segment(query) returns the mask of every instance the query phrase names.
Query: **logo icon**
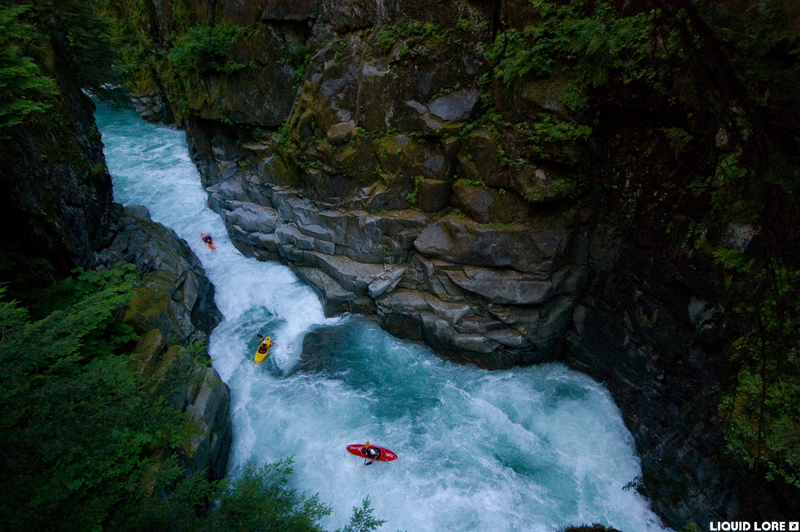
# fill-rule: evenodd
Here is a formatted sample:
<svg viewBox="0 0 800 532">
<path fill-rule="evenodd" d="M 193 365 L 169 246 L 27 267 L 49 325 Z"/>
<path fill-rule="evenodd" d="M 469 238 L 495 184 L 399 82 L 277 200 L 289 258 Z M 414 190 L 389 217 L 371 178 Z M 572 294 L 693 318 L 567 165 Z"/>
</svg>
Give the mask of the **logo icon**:
<svg viewBox="0 0 800 532">
<path fill-rule="evenodd" d="M 800 531 L 800 522 L 790 522 L 789 525 L 789 531 Z"/>
</svg>

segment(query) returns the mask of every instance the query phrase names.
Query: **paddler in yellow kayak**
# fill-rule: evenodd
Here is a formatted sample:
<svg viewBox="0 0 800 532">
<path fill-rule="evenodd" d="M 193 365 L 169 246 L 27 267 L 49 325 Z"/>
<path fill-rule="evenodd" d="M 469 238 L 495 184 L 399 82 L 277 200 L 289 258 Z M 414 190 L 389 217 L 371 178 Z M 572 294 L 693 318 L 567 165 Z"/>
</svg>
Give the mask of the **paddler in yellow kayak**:
<svg viewBox="0 0 800 532">
<path fill-rule="evenodd" d="M 259 346 L 255 354 L 254 359 L 256 363 L 260 363 L 267 355 L 270 347 L 273 345 L 270 337 L 268 336 L 260 341 Z"/>
</svg>

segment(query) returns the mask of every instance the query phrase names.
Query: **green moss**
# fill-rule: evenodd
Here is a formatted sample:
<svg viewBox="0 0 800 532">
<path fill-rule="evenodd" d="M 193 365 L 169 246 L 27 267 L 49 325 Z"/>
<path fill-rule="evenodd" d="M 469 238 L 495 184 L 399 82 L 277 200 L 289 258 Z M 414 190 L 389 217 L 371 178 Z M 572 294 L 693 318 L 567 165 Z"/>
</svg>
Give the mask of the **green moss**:
<svg viewBox="0 0 800 532">
<path fill-rule="evenodd" d="M 135 290 L 134 295 L 124 311 L 123 318 L 126 321 L 134 321 L 139 317 L 148 318 L 152 318 L 162 313 L 168 312 L 169 308 L 169 298 L 165 295 L 167 290 L 172 287 L 172 280 L 170 272 L 162 271 L 157 271 L 144 276 L 139 287 Z"/>
<path fill-rule="evenodd" d="M 406 200 L 413 205 L 416 205 L 418 199 L 419 189 L 420 184 L 422 180 L 420 176 L 413 179 L 415 184 L 414 190 L 406 195 Z"/>
</svg>

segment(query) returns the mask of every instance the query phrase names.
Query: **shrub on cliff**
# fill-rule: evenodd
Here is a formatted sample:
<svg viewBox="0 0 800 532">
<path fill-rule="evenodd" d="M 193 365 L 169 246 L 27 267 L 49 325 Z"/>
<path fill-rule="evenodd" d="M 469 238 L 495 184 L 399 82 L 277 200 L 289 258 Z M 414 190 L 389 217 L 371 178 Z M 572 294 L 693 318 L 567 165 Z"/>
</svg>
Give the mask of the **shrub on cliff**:
<svg viewBox="0 0 800 532">
<path fill-rule="evenodd" d="M 0 11 L 0 96 L 0 128 L 6 128 L 22 123 L 27 116 L 45 111 L 49 106 L 49 100 L 57 94 L 55 81 L 42 73 L 39 67 L 32 58 L 26 55 L 22 48 L 33 45 L 37 34 L 31 31 L 32 26 L 20 20 L 26 9 L 22 6 L 1 6 Z"/>
<path fill-rule="evenodd" d="M 0 4 L 0 129 L 22 124 L 28 116 L 39 114 L 50 108 L 53 98 L 58 94 L 56 80 L 59 71 L 69 71 L 69 83 L 96 93 L 105 93 L 104 84 L 115 80 L 109 32 L 110 22 L 98 12 L 94 2 L 72 0 L 31 2 L 3 0 Z"/>
<path fill-rule="evenodd" d="M 231 483 L 224 481 L 212 483 L 193 477 L 180 482 L 168 496 L 158 499 L 151 498 L 121 514 L 117 515 L 111 526 L 113 530 L 137 532 L 170 530 L 192 532 L 247 532 L 325 532 L 317 521 L 330 513 L 330 509 L 320 503 L 318 496 L 307 497 L 286 486 L 292 471 L 291 460 L 284 460 L 274 465 L 268 464 L 259 469 L 249 462 L 241 477 Z M 384 522 L 373 517 L 368 499 L 364 499 L 361 508 L 354 508 L 350 523 L 339 532 L 371 532 Z M 214 509 L 206 513 L 198 513 L 197 509 L 210 500 L 215 500 Z"/>
<path fill-rule="evenodd" d="M 163 447 L 175 448 L 186 433 L 181 414 L 170 406 L 151 381 L 141 380 L 135 370 L 134 355 L 129 348 L 134 336 L 132 329 L 119 321 L 115 314 L 119 306 L 132 295 L 131 271 L 124 269 L 97 274 L 88 271 L 80 277 L 78 302 L 63 310 L 56 310 L 43 319 L 31 322 L 25 309 L 12 302 L 0 301 L 0 319 L 4 325 L 0 345 L 0 362 L 4 370 L 0 384 L 0 429 L 4 452 L 0 461 L 0 514 L 8 529 L 88 529 L 99 526 L 129 489 L 144 477 L 154 466 L 152 452 Z"/>
<path fill-rule="evenodd" d="M 28 311 L 15 301 L 0 301 L 0 363 L 4 369 L 0 381 L 0 528 L 4 530 L 250 530 L 321 531 L 318 520 L 329 513 L 316 496 L 308 497 L 286 487 L 291 471 L 289 460 L 257 469 L 250 464 L 238 480 L 209 482 L 201 472 L 187 478 L 178 464 L 176 452 L 195 433 L 196 427 L 167 401 L 174 387 L 186 384 L 199 363 L 190 351 L 152 373 L 140 371 L 132 328 L 121 321 L 117 309 L 133 296 L 134 266 L 127 266 L 102 272 L 86 272 L 55 284 L 48 290 L 39 289 L 29 301 L 46 317 L 31 322 Z M 368 504 L 352 516 L 359 530 L 371 530 L 383 523 L 372 516 Z M 218 501 L 213 510 L 207 511 L 210 501 Z"/>
</svg>

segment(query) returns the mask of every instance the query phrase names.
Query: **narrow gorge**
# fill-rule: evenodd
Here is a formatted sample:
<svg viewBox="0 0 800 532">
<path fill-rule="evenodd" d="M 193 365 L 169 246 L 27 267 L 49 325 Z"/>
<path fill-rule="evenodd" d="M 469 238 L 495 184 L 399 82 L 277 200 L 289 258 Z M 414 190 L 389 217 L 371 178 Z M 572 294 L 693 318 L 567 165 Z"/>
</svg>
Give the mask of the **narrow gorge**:
<svg viewBox="0 0 800 532">
<path fill-rule="evenodd" d="M 550 529 L 584 518 L 626 530 L 709 525 L 718 521 L 792 520 L 800 516 L 796 418 L 800 415 L 800 232 L 796 183 L 800 183 L 800 13 L 784 0 L 600 2 L 517 0 L 256 0 L 114 0 L 98 8 L 108 20 L 116 54 L 107 71 L 120 71 L 139 118 L 97 103 L 102 140 L 83 90 L 100 94 L 110 86 L 86 87 L 75 59 L 54 47 L 57 95 L 50 119 L 35 118 L 3 132 L 3 221 L 24 231 L 3 236 L 4 249 L 25 257 L 43 257 L 62 273 L 75 266 L 107 271 L 120 261 L 137 265 L 137 289 L 123 316 L 137 331 L 143 373 L 155 373 L 191 344 L 209 343 L 194 378 L 169 400 L 201 427 L 179 453 L 184 472 L 205 471 L 209 480 L 242 473 L 249 458 L 265 464 L 283 458 L 276 448 L 295 452 L 301 491 L 330 490 L 334 512 L 324 525 L 340 526 L 353 502 L 347 488 L 368 496 L 370 486 L 352 471 L 316 461 L 310 433 L 334 447 L 361 437 L 358 422 L 424 456 L 426 443 L 440 455 L 410 461 L 407 477 L 384 476 L 374 482 L 387 493 L 404 482 L 416 487 L 403 498 L 416 512 L 396 513 L 384 499 L 371 499 L 395 521 L 425 529 Z M 270 368 L 243 363 L 259 335 L 278 338 Z M 191 236 L 211 226 L 221 246 L 214 256 Z M 508 451 L 508 456 L 475 443 L 480 438 Z M 115 183 L 113 189 L 102 151 L 104 142 Z M 511 501 L 497 502 L 506 480 Z M 438 514 L 436 504 L 450 504 L 454 512 Z M 429 483 L 424 471 L 442 473 Z"/>
<path fill-rule="evenodd" d="M 719 376 L 727 364 L 722 350 L 738 327 L 723 308 L 726 275 L 713 254 L 744 254 L 760 230 L 740 214 L 711 211 L 713 229 L 694 240 L 707 197 L 684 192 L 696 173 L 715 172 L 709 152 L 724 160 L 739 149 L 741 129 L 755 120 L 731 76 L 693 56 L 684 74 L 652 70 L 673 60 L 669 45 L 688 55 L 679 29 L 665 36 L 671 43 L 646 65 L 583 66 L 546 39 L 552 58 L 539 58 L 522 37 L 566 30 L 558 17 L 578 16 L 568 9 L 513 1 L 481 2 L 455 0 L 440 2 L 330 2 L 187 3 L 179 16 L 157 1 L 149 12 L 151 44 L 176 42 L 169 59 L 153 61 L 138 105 L 143 116 L 161 120 L 166 103 L 186 132 L 212 208 L 222 216 L 233 244 L 250 257 L 284 262 L 317 291 L 329 316 L 347 312 L 373 316 L 392 335 L 423 342 L 448 359 L 492 369 L 560 361 L 603 382 L 615 397 L 642 457 L 643 477 L 635 483 L 670 527 L 747 515 L 782 515 L 795 505 L 788 491 L 749 478 L 728 459 L 717 409 L 721 399 Z M 189 20 L 218 33 L 213 65 L 191 63 L 186 55 L 192 33 L 169 37 Z M 629 46 L 650 47 L 647 31 L 658 31 L 658 14 L 625 5 L 621 11 Z M 694 8 L 678 5 L 658 13 L 684 13 L 697 18 Z M 717 104 L 728 86 L 737 103 Z M 613 24 L 600 9 L 592 23 Z"/>
</svg>

